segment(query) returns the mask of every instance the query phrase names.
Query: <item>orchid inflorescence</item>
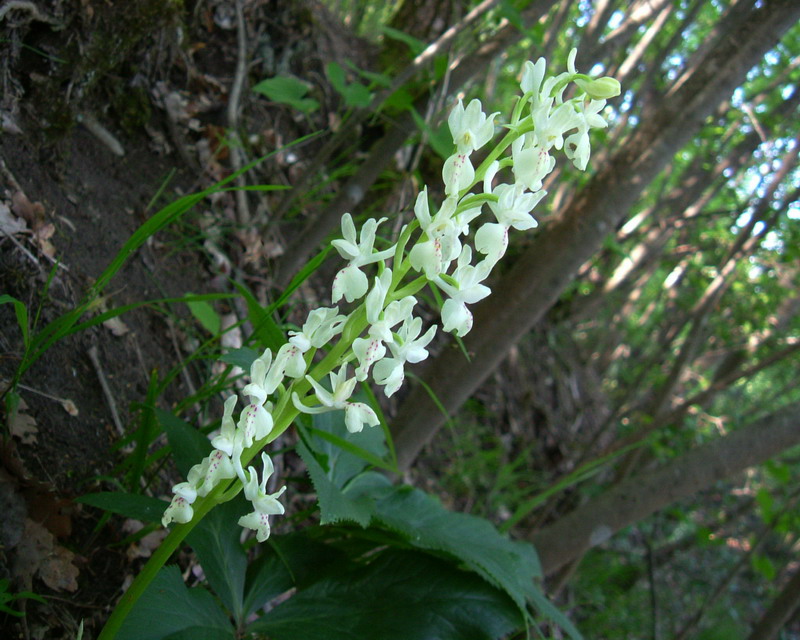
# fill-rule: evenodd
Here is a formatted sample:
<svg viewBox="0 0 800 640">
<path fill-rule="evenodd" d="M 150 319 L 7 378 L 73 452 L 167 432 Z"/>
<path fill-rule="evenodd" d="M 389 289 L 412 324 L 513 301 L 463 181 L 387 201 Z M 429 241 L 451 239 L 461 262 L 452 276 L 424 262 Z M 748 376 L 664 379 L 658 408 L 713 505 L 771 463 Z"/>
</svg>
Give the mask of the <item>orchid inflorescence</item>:
<svg viewBox="0 0 800 640">
<path fill-rule="evenodd" d="M 269 348 L 250 365 L 250 382 L 241 391 L 249 400 L 234 423 L 235 395 L 225 400 L 220 432 L 212 440 L 213 452 L 189 471 L 186 481 L 173 486 L 173 500 L 163 515 L 162 524 L 191 522 L 196 498 L 207 496 L 224 481 L 235 481 L 232 489 L 214 494 L 219 503 L 243 489 L 254 510 L 239 519 L 239 525 L 254 530 L 260 543 L 270 535 L 269 516 L 285 513 L 278 498 L 286 488 L 267 494 L 267 483 L 274 470 L 270 457 L 263 452 L 261 479 L 253 466 L 244 467 L 264 445 L 279 436 L 298 415 L 343 410 L 346 427 L 351 434 L 381 423 L 374 410 L 365 403 L 350 401 L 357 384 L 370 378 L 391 397 L 404 382 L 404 365 L 424 360 L 438 327 L 432 325 L 423 333 L 423 318 L 412 315 L 418 302 L 414 294 L 431 284 L 446 296 L 441 312 L 443 330 L 462 338 L 471 330 L 473 321 L 469 307 L 492 293 L 485 282 L 507 249 L 509 229 L 525 230 L 538 226 L 531 212 L 544 196 L 543 181 L 556 165 L 551 150 L 562 148 L 577 169 L 585 170 L 590 156 L 589 129 L 608 126 L 600 113 L 609 98 L 620 94 L 619 82 L 609 77 L 594 79 L 575 71 L 575 48 L 569 54 L 567 71 L 545 79 L 545 59 L 525 63 L 520 84 L 523 94 L 514 109 L 504 137 L 476 170 L 469 156 L 494 138 L 497 112 L 487 116 L 476 98 L 465 107 L 460 100 L 447 118 L 456 149 L 443 166 L 444 200 L 433 215 L 427 187 L 420 192 L 414 206 L 415 219 L 403 228 L 395 245 L 376 251 L 377 229 L 387 218 L 366 220 L 358 234 L 352 216 L 347 212 L 341 219 L 342 237 L 331 244 L 348 263 L 333 278 L 331 306 L 312 310 L 300 331 L 289 331 L 290 338 L 274 355 Z M 472 223 L 482 215 L 486 204 L 494 219 L 478 226 L 468 244 Z M 350 304 L 365 299 L 346 316 L 336 306 L 343 298 Z M 313 367 L 315 353 L 340 336 L 324 358 Z M 495 184 L 497 176 L 509 166 L 514 182 Z M 371 288 L 365 267 L 377 265 Z M 564 100 L 565 89 L 573 83 L 575 96 Z M 329 377 L 330 391 L 320 384 L 325 375 Z M 418 228 L 420 233 L 407 253 L 412 235 Z M 481 182 L 483 191 L 474 195 L 471 190 Z M 510 145 L 512 155 L 500 159 Z"/>
</svg>

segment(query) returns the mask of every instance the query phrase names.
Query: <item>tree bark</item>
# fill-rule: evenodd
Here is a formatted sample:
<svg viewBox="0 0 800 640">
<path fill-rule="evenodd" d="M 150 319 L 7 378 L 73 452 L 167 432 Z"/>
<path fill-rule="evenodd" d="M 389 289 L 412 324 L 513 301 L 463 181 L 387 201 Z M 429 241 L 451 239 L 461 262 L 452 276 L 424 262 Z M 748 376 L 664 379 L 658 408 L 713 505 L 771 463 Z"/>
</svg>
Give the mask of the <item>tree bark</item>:
<svg viewBox="0 0 800 640">
<path fill-rule="evenodd" d="M 618 225 L 644 189 L 699 128 L 718 103 L 729 96 L 744 79 L 746 74 L 800 16 L 800 4 L 789 0 L 771 0 L 744 15 L 714 42 L 703 59 L 686 72 L 642 122 L 626 143 L 576 196 L 547 224 L 533 244 L 494 288 L 493 295 L 475 308 L 475 330 L 464 340 L 471 358 L 468 363 L 456 348 L 445 349 L 425 370 L 425 380 L 447 412 L 453 412 L 464 402 L 503 359 L 508 349 L 530 330 L 556 301 L 582 263 L 600 247 L 604 237 Z M 405 470 L 446 419 L 423 387 L 417 386 L 402 405 L 395 422 L 395 441 L 400 468 Z"/>
<path fill-rule="evenodd" d="M 786 407 L 728 435 L 699 446 L 681 457 L 652 470 L 629 478 L 534 534 L 532 541 L 539 554 L 544 574 L 551 574 L 592 547 L 604 542 L 621 529 L 642 519 L 675 501 L 693 494 L 749 467 L 762 463 L 786 449 L 800 444 L 800 402 Z"/>
<path fill-rule="evenodd" d="M 800 607 L 800 570 L 795 570 L 794 574 L 790 580 L 753 628 L 748 640 L 773 640 L 778 637 L 778 633 Z"/>
</svg>

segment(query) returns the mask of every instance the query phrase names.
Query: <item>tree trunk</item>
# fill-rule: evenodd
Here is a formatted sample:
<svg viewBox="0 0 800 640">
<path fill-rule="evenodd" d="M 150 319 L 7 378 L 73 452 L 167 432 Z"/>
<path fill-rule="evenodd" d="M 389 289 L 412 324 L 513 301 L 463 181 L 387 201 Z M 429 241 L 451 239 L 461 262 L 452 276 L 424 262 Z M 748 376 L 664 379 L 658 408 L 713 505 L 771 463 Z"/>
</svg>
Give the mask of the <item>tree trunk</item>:
<svg viewBox="0 0 800 640">
<path fill-rule="evenodd" d="M 800 444 L 800 403 L 795 403 L 732 433 L 699 446 L 686 454 L 655 469 L 629 478 L 536 533 L 532 540 L 539 554 L 544 574 L 551 574 L 590 548 L 605 541 L 621 529 L 642 519 L 677 500 L 691 495 L 749 467 L 762 463 L 786 449 Z"/>
<path fill-rule="evenodd" d="M 533 245 L 495 286 L 493 295 L 475 308 L 475 329 L 464 342 L 472 360 L 466 363 L 458 348 L 446 349 L 426 367 L 425 380 L 448 412 L 453 412 L 464 402 L 503 359 L 508 349 L 530 330 L 556 301 L 582 263 L 600 247 L 603 239 L 624 217 L 644 189 L 701 126 L 716 104 L 730 95 L 746 74 L 800 16 L 800 4 L 789 0 L 773 0 L 751 10 L 718 38 L 702 60 L 684 74 L 643 121 L 641 126 L 590 182 L 542 231 Z M 403 404 L 395 421 L 396 446 L 400 468 L 405 470 L 446 419 L 426 391 L 418 385 Z"/>
<path fill-rule="evenodd" d="M 777 638 L 780 631 L 800 606 L 800 570 L 795 570 L 794 575 L 753 628 L 748 640 L 773 640 Z"/>
</svg>

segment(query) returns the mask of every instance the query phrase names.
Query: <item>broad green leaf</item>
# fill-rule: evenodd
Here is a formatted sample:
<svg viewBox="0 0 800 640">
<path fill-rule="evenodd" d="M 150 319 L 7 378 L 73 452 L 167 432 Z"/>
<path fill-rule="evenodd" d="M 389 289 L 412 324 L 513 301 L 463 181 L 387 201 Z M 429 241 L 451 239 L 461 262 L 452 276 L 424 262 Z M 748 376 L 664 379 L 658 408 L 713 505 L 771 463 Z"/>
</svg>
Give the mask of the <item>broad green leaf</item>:
<svg viewBox="0 0 800 640">
<path fill-rule="evenodd" d="M 255 85 L 252 90 L 265 96 L 275 102 L 286 104 L 304 113 L 310 113 L 318 109 L 319 104 L 316 100 L 304 97 L 308 92 L 309 88 L 308 84 L 296 78 L 288 76 L 279 76 L 272 78 L 266 79 Z"/>
<path fill-rule="evenodd" d="M 386 454 L 383 432 L 379 429 L 368 427 L 357 433 L 349 433 L 345 427 L 343 410 L 313 415 L 311 436 L 307 441 L 332 483 L 339 488 L 344 487 L 347 482 L 362 471 L 369 463 L 383 469 L 389 466 L 383 459 Z"/>
<path fill-rule="evenodd" d="M 162 516 L 169 503 L 159 499 L 139 494 L 120 492 L 99 492 L 78 497 L 74 501 L 95 507 L 130 518 L 144 522 L 160 522 Z"/>
<path fill-rule="evenodd" d="M 258 352 L 248 347 L 244 347 L 227 352 L 219 358 L 220 361 L 237 366 L 248 372 L 254 360 L 259 357 Z"/>
<path fill-rule="evenodd" d="M 511 601 L 503 594 L 473 574 L 459 570 L 446 562 L 418 552 L 390 550 L 382 554 L 368 565 L 327 577 L 302 590 L 251 625 L 248 631 L 266 634 L 274 640 L 345 640 L 366 639 L 397 640 L 494 640 L 522 627 L 523 621 Z"/>
<path fill-rule="evenodd" d="M 326 65 L 326 72 L 329 80 L 334 89 L 336 89 L 339 93 L 343 93 L 347 85 L 345 71 L 343 67 L 333 60 Z"/>
<path fill-rule="evenodd" d="M 170 635 L 166 636 L 163 640 L 229 640 L 235 637 L 233 629 L 227 630 L 218 629 L 201 626 L 188 627 Z"/>
<path fill-rule="evenodd" d="M 192 466 L 198 463 L 210 453 L 212 448 L 209 439 L 193 426 L 169 412 L 156 408 L 155 413 L 159 423 L 165 432 L 172 450 L 175 463 L 181 473 L 185 477 Z"/>
<path fill-rule="evenodd" d="M 243 602 L 244 584 L 247 561 L 240 539 L 241 529 L 236 524 L 239 518 L 248 511 L 249 504 L 239 497 L 214 508 L 190 533 L 186 540 L 196 553 L 210 586 L 230 611 L 237 623 L 243 622 Z"/>
<path fill-rule="evenodd" d="M 533 606 L 541 616 L 553 622 L 569 635 L 574 640 L 582 640 L 582 635 L 574 625 L 548 598 L 543 592 L 538 589 L 534 589 L 532 594 Z"/>
<path fill-rule="evenodd" d="M 297 450 L 307 467 L 319 501 L 321 516 L 321 524 L 327 524 L 342 521 L 353 521 L 363 527 L 368 526 L 372 515 L 373 506 L 370 498 L 365 495 L 354 497 L 346 496 L 338 486 L 329 478 L 329 470 L 321 467 L 314 454 L 300 441 L 297 446 Z"/>
<path fill-rule="evenodd" d="M 245 618 L 275 597 L 293 588 L 301 589 L 345 566 L 347 560 L 343 552 L 331 546 L 315 541 L 302 532 L 280 536 L 271 536 L 267 542 L 261 546 L 261 552 L 257 559 L 248 565 L 245 585 L 244 612 Z"/>
<path fill-rule="evenodd" d="M 235 636 L 234 630 L 227 617 L 210 593 L 202 588 L 187 588 L 183 582 L 180 571 L 176 565 L 163 567 L 133 607 L 116 636 L 116 640 L 162 640 L 169 637 L 182 638 L 201 638 L 205 640 L 233 640 Z M 202 635 L 186 635 L 196 629 L 202 629 Z"/>
<path fill-rule="evenodd" d="M 187 305 L 191 313 L 206 330 L 213 335 L 219 334 L 221 327 L 221 321 L 220 317 L 211 305 L 205 301 L 187 300 Z"/>
<path fill-rule="evenodd" d="M 541 567 L 532 545 L 510 540 L 502 534 L 487 520 L 468 514 L 452 512 L 445 509 L 437 499 L 419 490 L 408 487 L 398 487 L 390 494 L 377 500 L 375 504 L 375 520 L 404 536 L 410 544 L 418 548 L 445 553 L 456 558 L 490 582 L 503 590 L 524 610 L 528 601 L 532 599 L 536 590 L 533 579 L 541 576 Z"/>
</svg>

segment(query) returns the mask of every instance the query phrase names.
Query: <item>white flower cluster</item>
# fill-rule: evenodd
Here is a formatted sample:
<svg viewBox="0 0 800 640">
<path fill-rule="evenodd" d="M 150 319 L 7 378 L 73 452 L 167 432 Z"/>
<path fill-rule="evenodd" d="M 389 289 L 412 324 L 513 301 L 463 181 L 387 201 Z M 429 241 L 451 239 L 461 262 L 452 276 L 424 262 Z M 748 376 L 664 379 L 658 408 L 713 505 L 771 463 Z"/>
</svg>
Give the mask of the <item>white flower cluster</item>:
<svg viewBox="0 0 800 640">
<path fill-rule="evenodd" d="M 431 284 L 446 296 L 441 312 L 443 330 L 462 337 L 472 329 L 472 315 L 468 307 L 492 293 L 484 282 L 507 249 L 509 228 L 524 230 L 538 226 L 530 212 L 545 195 L 541 185 L 556 163 L 550 151 L 562 148 L 578 169 L 585 170 L 590 152 L 588 129 L 607 126 L 600 114 L 607 98 L 619 94 L 619 83 L 612 78 L 593 79 L 574 71 L 575 49 L 570 53 L 567 72 L 545 79 L 545 60 L 525 63 L 521 83 L 523 96 L 512 115 L 508 134 L 476 171 L 469 156 L 494 138 L 496 113 L 485 115 L 479 100 L 472 100 L 465 109 L 460 101 L 447 119 L 456 149 L 443 168 L 445 200 L 432 215 L 427 188 L 422 189 L 414 205 L 415 220 L 402 230 L 398 244 L 379 251 L 375 249 L 377 229 L 386 219 L 366 221 L 358 234 L 350 213 L 342 216 L 342 239 L 333 240 L 333 246 L 348 263 L 337 273 L 332 286 L 332 307 L 312 310 L 301 330 L 289 332 L 290 338 L 274 356 L 268 348 L 251 366 L 249 383 L 242 391 L 250 400 L 234 425 L 235 395 L 226 400 L 220 433 L 211 442 L 214 452 L 190 470 L 186 481 L 173 487 L 174 497 L 161 522 L 189 522 L 193 517 L 192 504 L 224 480 L 239 479 L 254 510 L 238 520 L 240 525 L 256 531 L 259 542 L 269 537 L 269 516 L 285 512 L 277 499 L 285 488 L 267 495 L 267 482 L 274 469 L 270 458 L 263 452 L 261 482 L 253 466 L 243 469 L 242 454 L 254 445 L 262 446 L 279 420 L 287 425 L 297 412 L 312 414 L 343 409 L 346 428 L 352 433 L 380 423 L 375 411 L 364 403 L 350 401 L 357 383 L 371 378 L 390 397 L 403 384 L 405 364 L 423 361 L 437 328 L 434 324 L 423 333 L 422 319 L 413 315 L 418 300 L 412 294 Z M 336 336 L 341 336 L 332 351 L 340 354 L 335 363 L 313 376 L 307 373 L 317 350 L 327 346 Z M 472 230 L 471 223 L 481 215 L 485 204 L 494 218 Z M 514 182 L 494 184 L 502 169 L 511 166 Z M 346 316 L 335 306 L 343 299 L 359 305 Z M 577 87 L 576 96 L 564 101 L 563 95 L 571 81 Z M 406 246 L 417 226 L 422 231 L 406 255 Z M 377 264 L 371 287 L 365 268 Z M 329 376 L 330 391 L 319 383 L 325 373 Z M 482 193 L 472 194 L 469 190 L 482 181 Z M 510 144 L 512 157 L 499 159 Z M 407 277 L 411 271 L 420 274 L 409 283 Z M 349 363 L 355 363 L 354 375 L 348 376 Z M 473 250 L 481 258 L 473 263 Z"/>
</svg>

